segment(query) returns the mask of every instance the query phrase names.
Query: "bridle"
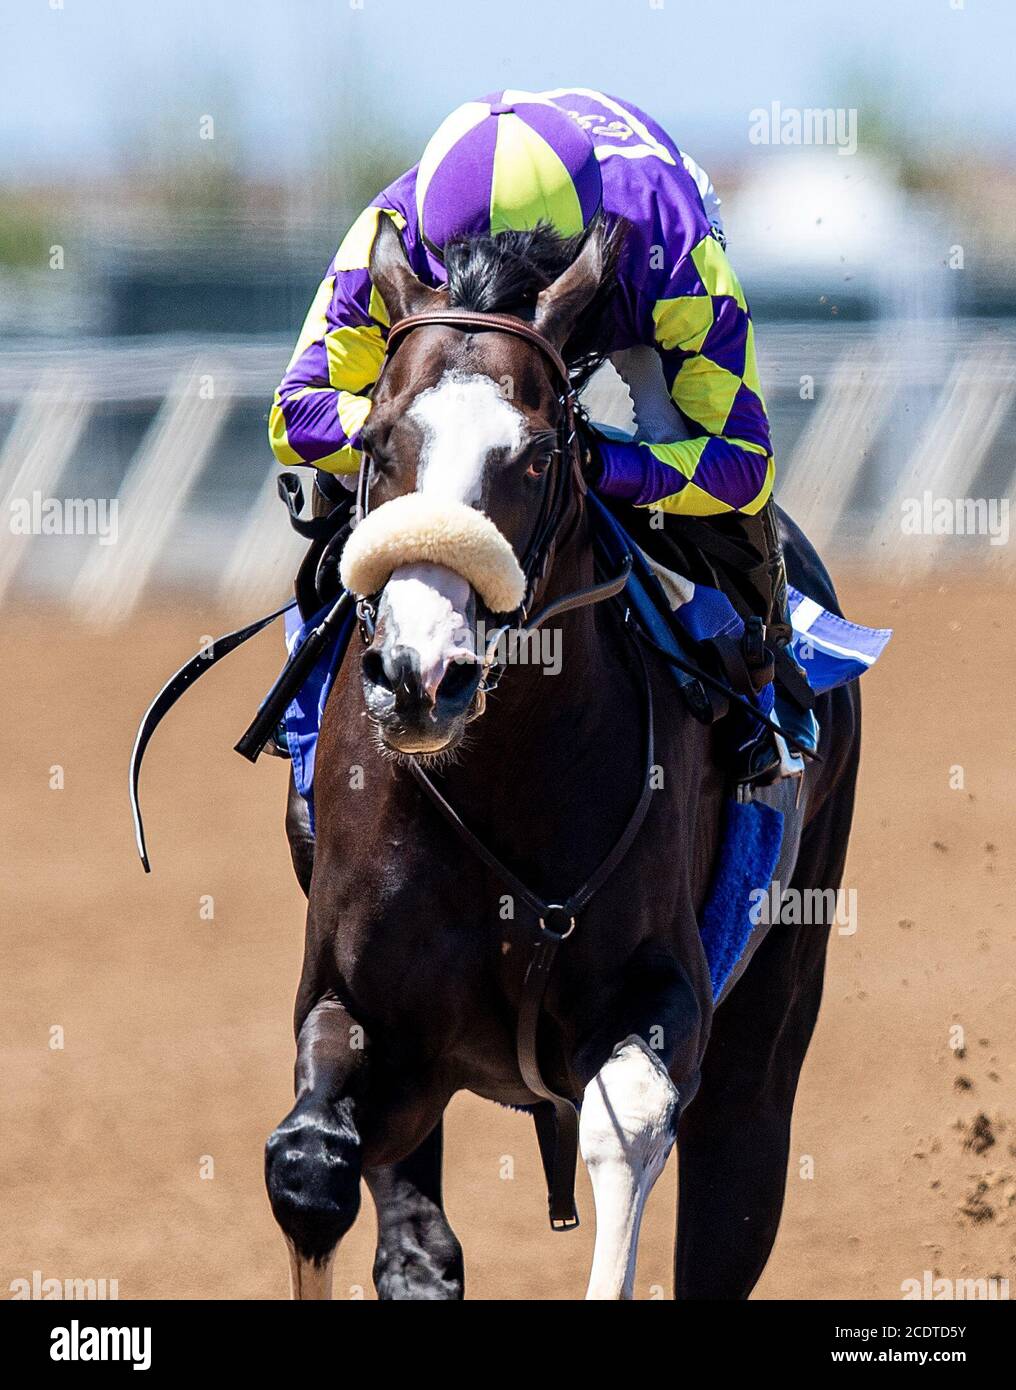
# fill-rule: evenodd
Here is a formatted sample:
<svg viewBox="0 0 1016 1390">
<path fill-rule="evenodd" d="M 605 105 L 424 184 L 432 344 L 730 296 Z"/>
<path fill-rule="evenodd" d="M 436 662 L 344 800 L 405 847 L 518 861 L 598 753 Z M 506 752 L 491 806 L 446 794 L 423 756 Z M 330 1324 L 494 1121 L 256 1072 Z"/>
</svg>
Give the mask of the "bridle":
<svg viewBox="0 0 1016 1390">
<path fill-rule="evenodd" d="M 544 504 L 521 563 L 526 580 L 526 593 L 520 610 L 523 616 L 533 600 L 536 588 L 545 576 L 553 537 L 568 500 L 570 479 L 580 493 L 585 493 L 581 449 L 577 428 L 577 401 L 566 363 L 556 347 L 532 325 L 513 315 L 494 313 L 486 314 L 450 308 L 409 315 L 396 322 L 389 330 L 385 356 L 375 391 L 401 342 L 416 329 L 429 326 L 447 326 L 470 332 L 495 331 L 517 337 L 535 347 L 552 369 L 561 393 L 559 400 L 561 408 L 557 430 L 557 445 L 551 469 L 554 475 L 544 494 Z M 370 457 L 364 453 L 357 487 L 357 520 L 366 515 L 370 467 Z"/>
<path fill-rule="evenodd" d="M 496 685 L 502 673 L 495 659 L 502 640 L 512 630 L 521 636 L 534 631 L 546 621 L 569 610 L 613 597 L 624 588 L 632 565 L 628 556 L 619 573 L 606 581 L 576 591 L 542 607 L 534 616 L 529 616 L 550 568 L 556 541 L 573 495 L 585 496 L 584 448 L 579 429 L 580 410 L 567 365 L 557 348 L 531 324 L 513 315 L 448 308 L 407 315 L 389 329 L 385 359 L 378 377 L 379 383 L 399 344 L 415 329 L 430 326 L 447 326 L 469 332 L 496 331 L 516 337 L 536 348 L 550 368 L 560 389 L 556 444 L 539 514 L 520 564 L 526 582 L 522 604 L 490 635 L 481 664 L 481 677 L 469 718 L 473 719 L 483 712 L 487 695 Z M 357 613 L 362 637 L 368 643 L 373 639 L 378 594 L 359 599 Z M 358 477 L 356 515 L 358 521 L 367 515 L 371 461 L 365 452 Z"/>
<path fill-rule="evenodd" d="M 579 1225 L 573 1196 L 578 1147 L 578 1116 L 574 1098 L 558 1094 L 544 1079 L 538 1058 L 537 1033 L 543 999 L 559 945 L 574 933 L 579 915 L 621 862 L 641 829 L 652 799 L 655 750 L 652 687 L 642 648 L 636 643 L 644 692 L 644 755 L 640 793 L 636 804 L 612 849 L 581 886 L 569 895 L 547 900 L 533 891 L 469 828 L 415 758 L 409 760 L 409 772 L 435 808 L 471 850 L 533 915 L 530 957 L 523 982 L 516 1036 L 517 1061 L 525 1084 L 540 1101 L 533 1110 L 548 1189 L 550 1224 L 559 1231 Z M 586 494 L 578 405 L 566 362 L 553 344 L 532 325 L 511 315 L 479 313 L 450 308 L 413 314 L 396 322 L 389 331 L 383 373 L 400 343 L 413 331 L 426 326 L 449 326 L 471 332 L 494 331 L 510 334 L 538 349 L 560 388 L 557 443 L 539 515 L 520 565 L 526 581 L 523 601 L 487 643 L 473 718 L 483 710 L 486 694 L 500 678 L 493 661 L 502 636 L 511 631 L 527 635 L 552 617 L 617 596 L 626 586 L 632 567 L 632 555 L 625 554 L 618 574 L 550 601 L 529 616 L 550 567 L 558 534 L 574 496 Z M 378 595 L 361 598 L 357 610 L 361 633 L 367 644 L 373 639 Z M 370 460 L 364 455 L 357 486 L 357 520 L 367 515 Z"/>
</svg>

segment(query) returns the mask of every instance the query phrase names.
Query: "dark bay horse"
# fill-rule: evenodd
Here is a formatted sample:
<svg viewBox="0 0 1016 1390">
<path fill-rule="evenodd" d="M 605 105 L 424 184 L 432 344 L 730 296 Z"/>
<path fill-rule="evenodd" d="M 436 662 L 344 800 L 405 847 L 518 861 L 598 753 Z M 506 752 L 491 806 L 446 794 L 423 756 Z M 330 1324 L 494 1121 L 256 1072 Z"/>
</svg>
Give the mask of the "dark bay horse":
<svg viewBox="0 0 1016 1390">
<path fill-rule="evenodd" d="M 375 604 L 369 644 L 343 662 L 324 712 L 315 772 L 316 839 L 309 838 L 302 803 L 291 799 L 288 825 L 295 866 L 309 897 L 304 965 L 296 1005 L 296 1103 L 266 1144 L 267 1190 L 290 1252 L 294 1297 L 330 1297 L 334 1251 L 356 1217 L 364 1179 L 378 1208 L 379 1236 L 374 1278 L 382 1299 L 462 1298 L 462 1253 L 441 1206 L 441 1121 L 450 1098 L 461 1089 L 511 1107 L 533 1103 L 516 1059 L 516 1024 L 531 925 L 495 873 L 472 854 L 421 791 L 406 762 L 439 768 L 442 790 L 467 824 L 524 880 L 548 895 L 580 884 L 620 836 L 639 794 L 645 713 L 640 670 L 616 604 L 583 605 L 557 619 L 564 665 L 553 679 L 536 663 L 509 666 L 479 718 L 476 622 L 490 619 L 476 588 L 450 563 L 396 562 Z M 713 752 L 714 731 L 690 717 L 663 662 L 651 652 L 645 657 L 655 706 L 656 780 L 642 829 L 560 949 L 543 1006 L 539 1041 L 545 1074 L 557 1090 L 581 1099 L 580 1146 L 593 1186 L 597 1232 L 588 1298 L 632 1297 L 641 1211 L 676 1139 L 680 1152 L 680 1199 L 674 1278 L 677 1297 L 746 1298 L 767 1262 L 782 1209 L 793 1098 L 820 1002 L 828 925 L 760 929 L 715 1010 L 698 921 L 717 853 L 726 787 Z M 484 512 L 519 557 L 527 552 L 555 474 L 562 399 L 545 355 L 518 335 L 429 323 L 410 332 L 385 362 L 364 440 L 371 514 L 406 494 Z M 551 276 L 535 237 L 527 259 L 482 241 L 449 254 L 447 290 L 428 289 L 412 275 L 397 235 L 382 215 L 370 270 L 391 322 L 444 307 L 516 314 L 571 359 L 611 274 L 611 237 L 598 225 Z M 838 889 L 851 822 L 860 728 L 856 682 L 819 699 L 822 761 L 809 767 L 801 789 L 786 781 L 764 794 L 786 817 L 778 881 L 800 889 Z M 595 582 L 586 503 L 581 487 L 569 488 L 551 540 L 539 601 L 580 590 Z M 830 581 L 808 541 L 787 522 L 790 580 L 825 607 L 837 609 Z"/>
</svg>

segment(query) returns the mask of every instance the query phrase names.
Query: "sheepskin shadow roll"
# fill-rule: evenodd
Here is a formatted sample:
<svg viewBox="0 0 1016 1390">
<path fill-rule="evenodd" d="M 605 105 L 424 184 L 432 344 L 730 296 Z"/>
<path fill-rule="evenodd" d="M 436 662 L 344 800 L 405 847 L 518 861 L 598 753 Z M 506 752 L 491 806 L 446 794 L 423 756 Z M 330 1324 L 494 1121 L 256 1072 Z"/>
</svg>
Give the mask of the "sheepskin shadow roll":
<svg viewBox="0 0 1016 1390">
<path fill-rule="evenodd" d="M 485 514 L 462 503 L 429 498 L 419 493 L 410 493 L 390 500 L 369 513 L 355 528 L 343 551 L 340 573 L 343 586 L 361 598 L 378 592 L 398 567 L 423 562 L 443 565 L 458 574 L 469 583 L 492 613 L 511 613 L 521 604 L 525 590 L 525 577 L 510 543 Z"/>
</svg>

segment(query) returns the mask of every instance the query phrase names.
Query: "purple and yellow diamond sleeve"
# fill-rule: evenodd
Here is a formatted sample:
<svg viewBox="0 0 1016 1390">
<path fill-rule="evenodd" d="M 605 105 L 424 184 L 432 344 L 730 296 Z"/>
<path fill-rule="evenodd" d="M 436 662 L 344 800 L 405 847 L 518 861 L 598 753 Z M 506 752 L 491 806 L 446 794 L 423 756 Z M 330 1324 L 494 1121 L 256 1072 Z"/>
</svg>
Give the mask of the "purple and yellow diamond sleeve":
<svg viewBox="0 0 1016 1390">
<path fill-rule="evenodd" d="M 375 382 L 383 359 L 388 316 L 380 296 L 372 286 L 368 269 L 369 257 L 381 208 L 368 207 L 349 230 L 313 300 L 288 367 L 275 396 L 269 419 L 269 442 L 280 465 L 310 464 L 332 473 L 355 473 L 359 465 L 357 441 L 372 405 L 366 392 Z M 405 224 L 398 213 L 385 209 L 401 228 Z"/>
<path fill-rule="evenodd" d="M 652 331 L 672 400 L 691 429 L 692 438 L 672 443 L 611 445 L 604 451 L 603 492 L 683 515 L 706 516 L 732 511 L 756 514 L 772 494 L 774 471 L 769 426 L 757 370 L 753 327 L 743 291 L 720 243 L 711 234 L 703 237 L 678 263 L 652 306 Z"/>
</svg>

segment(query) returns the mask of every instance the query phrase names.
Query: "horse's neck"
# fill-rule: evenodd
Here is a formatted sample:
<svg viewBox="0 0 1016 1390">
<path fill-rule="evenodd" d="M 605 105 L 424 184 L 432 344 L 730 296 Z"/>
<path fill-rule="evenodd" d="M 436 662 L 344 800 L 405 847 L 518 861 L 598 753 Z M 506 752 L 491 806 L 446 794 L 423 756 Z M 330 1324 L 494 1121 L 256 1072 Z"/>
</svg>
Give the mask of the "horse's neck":
<svg viewBox="0 0 1016 1390">
<path fill-rule="evenodd" d="M 459 807 L 481 821 L 490 816 L 503 826 L 505 797 L 524 812 L 513 820 L 520 830 L 540 820 L 543 806 L 592 829 L 608 813 L 611 799 L 625 807 L 636 794 L 642 769 L 645 714 L 637 674 L 630 663 L 622 662 L 618 620 L 603 603 L 575 609 L 547 623 L 519 663 L 508 662 L 483 714 L 471 727 L 467 747 L 459 763 L 448 770 L 447 784 Z M 591 585 L 595 576 L 584 519 L 554 560 L 549 583 L 537 606 Z"/>
<path fill-rule="evenodd" d="M 604 686 L 604 656 L 598 621 L 604 616 L 594 603 L 551 618 L 522 645 L 522 661 L 509 665 L 503 673 L 496 700 L 492 702 L 491 728 L 504 724 L 519 733 L 535 724 L 534 734 L 545 719 L 575 708 L 589 709 L 598 699 L 606 706 L 608 693 Z M 594 567 L 587 515 L 583 511 L 553 556 L 548 583 L 533 605 L 534 611 L 563 597 L 593 586 Z"/>
</svg>

